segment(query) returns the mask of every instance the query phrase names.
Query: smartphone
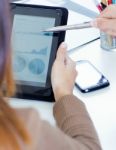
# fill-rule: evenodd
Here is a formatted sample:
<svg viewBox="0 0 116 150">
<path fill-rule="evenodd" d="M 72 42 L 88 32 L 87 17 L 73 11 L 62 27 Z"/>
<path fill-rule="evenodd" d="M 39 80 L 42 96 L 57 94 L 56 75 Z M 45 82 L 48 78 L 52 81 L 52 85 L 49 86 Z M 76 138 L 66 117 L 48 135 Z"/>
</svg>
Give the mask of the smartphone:
<svg viewBox="0 0 116 150">
<path fill-rule="evenodd" d="M 107 78 L 89 61 L 87 60 L 79 60 L 81 61 L 77 61 L 76 68 L 78 72 L 78 75 L 75 82 L 76 87 L 81 91 L 81 92 L 86 93 L 97 90 L 103 88 L 104 88 L 110 85 L 110 84 Z"/>
</svg>

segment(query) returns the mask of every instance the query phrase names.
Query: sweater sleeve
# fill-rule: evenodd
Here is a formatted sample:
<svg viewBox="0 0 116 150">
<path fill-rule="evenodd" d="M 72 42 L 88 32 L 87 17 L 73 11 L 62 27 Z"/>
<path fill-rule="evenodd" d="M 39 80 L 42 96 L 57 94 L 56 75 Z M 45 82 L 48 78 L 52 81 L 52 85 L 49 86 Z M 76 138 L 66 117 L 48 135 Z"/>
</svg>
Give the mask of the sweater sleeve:
<svg viewBox="0 0 116 150">
<path fill-rule="evenodd" d="M 99 141 L 96 131 L 89 115 L 87 111 L 83 102 L 81 101 L 76 97 L 72 95 L 68 95 L 63 97 L 58 101 L 57 101 L 55 105 L 54 106 L 54 111 L 53 109 L 54 116 L 56 120 L 58 127 L 67 135 L 71 137 L 75 140 L 76 143 L 76 140 L 78 144 L 77 145 L 80 143 L 82 148 L 82 150 L 85 149 L 86 146 L 87 150 L 101 150 L 100 142 Z"/>
</svg>

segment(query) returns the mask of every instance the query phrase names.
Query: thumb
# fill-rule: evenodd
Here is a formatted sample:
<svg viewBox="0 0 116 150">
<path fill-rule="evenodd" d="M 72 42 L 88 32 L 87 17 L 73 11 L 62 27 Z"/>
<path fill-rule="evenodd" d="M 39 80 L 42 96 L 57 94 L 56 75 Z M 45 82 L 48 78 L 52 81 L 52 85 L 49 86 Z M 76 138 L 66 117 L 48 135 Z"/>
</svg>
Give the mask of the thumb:
<svg viewBox="0 0 116 150">
<path fill-rule="evenodd" d="M 67 44 L 64 42 L 62 42 L 58 49 L 57 54 L 57 55 L 56 59 L 59 60 L 60 60 L 64 61 L 66 57 L 67 53 Z"/>
</svg>

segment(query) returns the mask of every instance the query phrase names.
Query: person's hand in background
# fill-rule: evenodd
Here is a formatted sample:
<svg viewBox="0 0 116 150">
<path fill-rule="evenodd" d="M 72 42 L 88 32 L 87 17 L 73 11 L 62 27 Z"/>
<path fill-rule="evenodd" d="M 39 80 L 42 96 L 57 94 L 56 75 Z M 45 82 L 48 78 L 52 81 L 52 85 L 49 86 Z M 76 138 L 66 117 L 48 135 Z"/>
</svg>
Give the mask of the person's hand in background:
<svg viewBox="0 0 116 150">
<path fill-rule="evenodd" d="M 53 90 L 56 102 L 59 98 L 60 98 L 66 95 L 73 94 L 73 90 L 74 86 L 77 73 L 76 70 L 76 63 L 69 58 L 67 54 L 67 47 L 65 43 L 62 43 L 59 48 L 57 52 L 56 60 L 54 62 L 52 69 L 51 79 L 52 85 Z"/>
<path fill-rule="evenodd" d="M 98 28 L 102 31 L 105 32 L 110 35 L 115 36 L 116 36 L 116 6 L 114 3 L 113 5 L 109 5 L 108 7 L 103 10 L 105 11 L 102 11 L 100 15 L 92 22 L 92 26 Z"/>
</svg>

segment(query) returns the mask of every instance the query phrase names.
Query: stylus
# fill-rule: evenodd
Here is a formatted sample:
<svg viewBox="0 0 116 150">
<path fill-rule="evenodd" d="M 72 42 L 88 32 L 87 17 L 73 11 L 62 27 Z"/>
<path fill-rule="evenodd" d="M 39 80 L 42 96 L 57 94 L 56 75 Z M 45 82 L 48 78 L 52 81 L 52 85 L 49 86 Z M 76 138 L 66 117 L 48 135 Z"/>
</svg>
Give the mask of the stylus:
<svg viewBox="0 0 116 150">
<path fill-rule="evenodd" d="M 57 32 L 61 31 L 72 30 L 79 29 L 88 28 L 92 27 L 91 22 L 85 22 L 83 23 L 71 25 L 58 26 L 46 29 L 47 30 L 43 30 L 43 32 Z"/>
</svg>

